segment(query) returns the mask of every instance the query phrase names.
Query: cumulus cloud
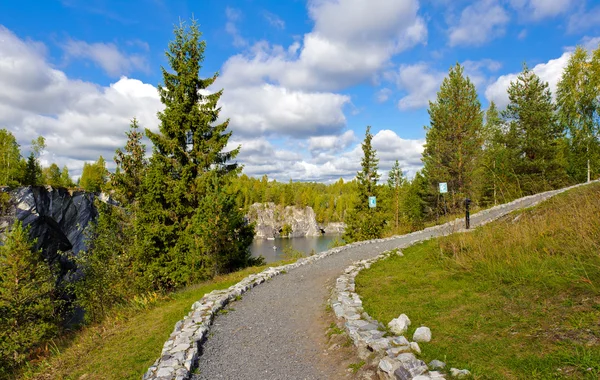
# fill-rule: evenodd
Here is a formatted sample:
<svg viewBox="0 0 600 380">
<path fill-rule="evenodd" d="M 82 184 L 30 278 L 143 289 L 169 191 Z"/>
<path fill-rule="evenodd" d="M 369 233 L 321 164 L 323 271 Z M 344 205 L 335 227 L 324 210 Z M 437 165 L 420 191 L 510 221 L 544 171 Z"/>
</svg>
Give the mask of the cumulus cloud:
<svg viewBox="0 0 600 380">
<path fill-rule="evenodd" d="M 587 10 L 583 5 L 578 11 L 570 16 L 567 28 L 568 33 L 580 33 L 589 29 L 596 27 L 600 22 L 600 6 L 596 6 Z"/>
<path fill-rule="evenodd" d="M 427 63 L 419 63 L 412 65 L 401 65 L 396 76 L 396 83 L 398 88 L 408 93 L 400 99 L 397 106 L 402 110 L 407 110 L 421 108 L 427 106 L 430 100 L 434 100 L 446 73 L 432 69 Z"/>
<path fill-rule="evenodd" d="M 146 58 L 138 54 L 127 54 L 122 51 L 113 43 L 88 43 L 84 41 L 74 40 L 71 39 L 62 45 L 66 59 L 77 58 L 90 60 L 100 67 L 109 75 L 113 77 L 117 77 L 131 73 L 137 70 L 144 72 L 149 72 L 149 67 Z"/>
<path fill-rule="evenodd" d="M 458 24 L 451 26 L 449 30 L 449 46 L 470 45 L 478 46 L 485 43 L 496 37 L 503 35 L 505 31 L 505 27 L 509 20 L 509 16 L 505 9 L 494 0 L 480 0 L 474 4 L 467 6 L 462 12 Z"/>
<path fill-rule="evenodd" d="M 387 101 L 391 95 L 392 94 L 392 90 L 388 88 L 383 88 L 378 91 L 376 95 L 376 99 L 379 103 L 383 103 Z"/>
<path fill-rule="evenodd" d="M 560 14 L 568 11 L 574 0 L 511 0 L 511 5 L 527 18 L 530 18 L 534 20 L 539 20 L 556 16 Z"/>
<path fill-rule="evenodd" d="M 162 107 L 155 87 L 134 79 L 123 77 L 108 87 L 103 87 L 87 82 L 69 79 L 63 72 L 52 68 L 46 62 L 42 45 L 34 42 L 21 40 L 6 28 L 0 26 L 0 98 L 0 125 L 9 129 L 26 152 L 30 148 L 28 143 L 39 135 L 46 137 L 47 149 L 45 160 L 55 162 L 60 166 L 67 165 L 73 174 L 77 175 L 85 161 L 94 161 L 102 154 L 110 162 L 116 148 L 124 146 L 130 119 L 136 116 L 143 127 L 156 129 L 158 124 L 156 114 Z"/>
<path fill-rule="evenodd" d="M 543 80 L 548 83 L 553 96 L 555 95 L 557 84 L 559 81 L 571 55 L 571 52 L 565 52 L 558 58 L 550 60 L 546 63 L 541 63 L 535 66 L 531 70 Z M 510 74 L 502 75 L 493 83 L 488 86 L 485 91 L 486 98 L 490 101 L 494 101 L 499 108 L 504 108 L 509 102 L 507 90 L 510 85 L 510 83 L 516 81 L 519 73 L 512 73 Z"/>
</svg>

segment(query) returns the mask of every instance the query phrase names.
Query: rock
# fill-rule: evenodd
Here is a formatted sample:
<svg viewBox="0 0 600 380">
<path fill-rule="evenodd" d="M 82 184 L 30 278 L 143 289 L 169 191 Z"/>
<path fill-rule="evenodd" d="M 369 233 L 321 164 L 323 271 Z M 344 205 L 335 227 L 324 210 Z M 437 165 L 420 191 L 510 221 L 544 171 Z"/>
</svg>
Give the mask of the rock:
<svg viewBox="0 0 600 380">
<path fill-rule="evenodd" d="M 391 344 L 394 346 L 409 346 L 410 344 L 408 340 L 403 336 L 399 336 L 392 339 Z"/>
<path fill-rule="evenodd" d="M 293 206 L 282 207 L 270 202 L 268 203 L 256 203 L 250 206 L 247 218 L 249 222 L 256 222 L 255 229 L 255 236 L 258 238 L 272 238 L 279 235 L 279 231 L 286 223 L 293 228 L 290 237 L 317 236 L 321 236 L 321 230 L 316 221 L 314 210 L 310 207 L 301 208 Z"/>
<path fill-rule="evenodd" d="M 429 342 L 431 339 L 431 332 L 429 328 L 427 327 L 422 326 L 422 327 L 417 328 L 413 336 L 413 341 L 418 342 Z"/>
<path fill-rule="evenodd" d="M 344 233 L 345 232 L 346 224 L 342 222 L 331 222 L 324 226 L 323 229 L 325 234 L 333 234 L 340 235 Z"/>
<path fill-rule="evenodd" d="M 450 372 L 453 377 L 460 379 L 465 378 L 471 375 L 470 371 L 466 370 L 467 369 L 460 370 L 455 368 L 451 368 Z"/>
<path fill-rule="evenodd" d="M 432 380 L 445 380 L 444 374 L 440 373 L 442 372 L 435 371 L 431 371 L 430 370 L 429 375 Z"/>
<path fill-rule="evenodd" d="M 428 365 L 429 368 L 433 370 L 446 368 L 444 367 L 447 365 L 443 362 L 438 360 L 432 360 Z"/>
<path fill-rule="evenodd" d="M 401 365 L 401 366 L 397 368 L 394 372 L 394 375 L 397 380 L 409 380 L 413 378 L 412 374 L 405 367 Z"/>
<path fill-rule="evenodd" d="M 425 375 L 418 375 L 414 377 L 413 376 L 413 380 L 431 380 L 431 378 L 429 376 Z"/>
<path fill-rule="evenodd" d="M 419 347 L 418 343 L 414 342 L 411 342 L 410 344 L 410 348 L 415 352 L 419 354 L 421 353 L 420 347 Z"/>
<path fill-rule="evenodd" d="M 411 323 L 409 318 L 404 314 L 402 314 L 397 318 L 393 319 L 388 323 L 388 327 L 392 333 L 396 335 L 400 335 L 404 334 L 407 330 Z"/>
<path fill-rule="evenodd" d="M 398 368 L 400 364 L 396 361 L 388 357 L 385 357 L 380 360 L 378 368 L 389 375 L 392 375 L 396 368 Z"/>
</svg>

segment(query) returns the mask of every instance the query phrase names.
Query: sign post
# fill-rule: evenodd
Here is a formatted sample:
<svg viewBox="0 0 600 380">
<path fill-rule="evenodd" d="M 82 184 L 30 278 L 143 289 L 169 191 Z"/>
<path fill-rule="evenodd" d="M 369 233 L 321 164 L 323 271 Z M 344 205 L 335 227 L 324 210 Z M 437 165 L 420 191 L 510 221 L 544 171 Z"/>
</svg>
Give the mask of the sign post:
<svg viewBox="0 0 600 380">
<path fill-rule="evenodd" d="M 448 191 L 448 187 L 446 182 L 441 182 L 443 183 L 439 183 L 439 192 L 442 196 L 442 197 L 444 204 L 444 215 L 448 214 L 447 213 L 447 209 L 446 202 L 444 194 L 446 194 Z"/>
<path fill-rule="evenodd" d="M 376 197 L 374 196 L 369 196 L 369 207 L 371 208 L 375 208 L 376 206 Z"/>
<path fill-rule="evenodd" d="M 471 201 L 469 198 L 466 198 L 465 201 L 465 213 L 466 211 L 465 217 L 465 221 L 466 229 L 469 229 L 470 227 L 470 215 L 469 208 Z"/>
</svg>

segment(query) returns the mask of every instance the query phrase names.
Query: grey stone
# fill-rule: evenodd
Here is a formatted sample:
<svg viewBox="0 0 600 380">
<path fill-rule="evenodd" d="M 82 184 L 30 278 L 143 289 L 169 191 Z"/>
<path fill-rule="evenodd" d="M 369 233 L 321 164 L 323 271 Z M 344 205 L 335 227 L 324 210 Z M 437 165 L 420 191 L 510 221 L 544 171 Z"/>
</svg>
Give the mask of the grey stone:
<svg viewBox="0 0 600 380">
<path fill-rule="evenodd" d="M 465 378 L 471 375 L 470 371 L 469 371 L 465 369 L 462 370 L 454 368 L 451 368 L 450 372 L 453 377 L 460 379 Z"/>
<path fill-rule="evenodd" d="M 419 354 L 421 353 L 421 350 L 418 344 L 419 343 L 413 342 L 410 343 L 410 348 L 415 352 Z"/>
<path fill-rule="evenodd" d="M 411 380 L 413 377 L 409 370 L 408 370 L 403 366 L 405 365 L 401 365 L 394 371 L 394 375 L 397 380 Z"/>
<path fill-rule="evenodd" d="M 438 360 L 432 360 L 428 365 L 429 368 L 433 370 L 446 368 L 445 367 L 446 365 L 447 364 L 443 362 Z"/>
<path fill-rule="evenodd" d="M 431 338 L 431 332 L 429 328 L 424 326 L 417 328 L 413 336 L 413 341 L 418 342 L 430 342 Z"/>
<path fill-rule="evenodd" d="M 404 314 L 402 314 L 397 318 L 393 319 L 388 323 L 388 327 L 390 331 L 396 335 L 400 335 L 404 334 L 407 330 L 411 323 L 410 319 Z"/>
</svg>

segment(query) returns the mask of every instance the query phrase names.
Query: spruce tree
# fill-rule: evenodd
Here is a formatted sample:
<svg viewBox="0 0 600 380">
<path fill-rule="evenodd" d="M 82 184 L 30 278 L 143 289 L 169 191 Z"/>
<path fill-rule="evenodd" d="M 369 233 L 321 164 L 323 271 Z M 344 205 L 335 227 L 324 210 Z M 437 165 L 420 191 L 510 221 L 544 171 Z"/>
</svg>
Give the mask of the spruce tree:
<svg viewBox="0 0 600 380">
<path fill-rule="evenodd" d="M 502 114 L 509 127 L 507 135 L 507 148 L 512 150 L 511 158 L 513 162 L 512 166 L 517 178 L 518 185 L 523 194 L 531 194 L 561 186 L 566 182 L 566 171 L 559 159 L 558 143 L 562 135 L 562 129 L 556 118 L 556 108 L 552 101 L 552 96 L 547 83 L 540 80 L 538 76 L 525 65 L 523 70 L 515 81 L 510 84 L 508 92 L 510 102 Z"/>
<path fill-rule="evenodd" d="M 115 191 L 116 198 L 121 202 L 127 204 L 132 203 L 136 198 L 140 189 L 147 163 L 145 156 L 146 147 L 142 142 L 143 132 L 139 130 L 137 119 L 135 118 L 131 120 L 130 129 L 126 134 L 128 138 L 127 142 L 123 150 L 117 149 L 114 159 L 117 166 L 115 173 L 111 175 L 111 183 L 112 187 Z"/>
<path fill-rule="evenodd" d="M 400 202 L 400 190 L 404 183 L 404 179 L 402 171 L 399 164 L 398 160 L 396 160 L 388 175 L 388 183 L 389 187 L 393 190 L 393 194 L 394 202 L 393 200 L 394 208 L 395 226 L 396 230 L 399 226 Z"/>
<path fill-rule="evenodd" d="M 361 163 L 362 169 L 358 172 L 356 177 L 358 198 L 357 198 L 353 209 L 347 217 L 346 224 L 347 224 L 343 238 L 347 242 L 351 242 L 379 238 L 382 236 L 385 221 L 380 207 L 370 208 L 368 202 L 370 196 L 377 197 L 378 193 L 377 182 L 380 177 L 377 171 L 379 161 L 375 151 L 371 144 L 373 136 L 370 132 L 370 126 L 368 126 L 365 134 L 365 138 L 362 144 L 363 156 Z"/>
<path fill-rule="evenodd" d="M 422 160 L 424 164 L 424 174 L 432 190 L 437 189 L 439 182 L 447 182 L 451 200 L 449 207 L 453 209 L 461 207 L 463 198 L 472 195 L 474 175 L 482 145 L 482 116 L 481 107 L 474 84 L 464 74 L 464 70 L 461 65 L 457 64 L 450 68 L 448 75 L 443 81 L 435 101 L 429 103 L 430 126 L 426 128 L 426 142 Z"/>
<path fill-rule="evenodd" d="M 56 298 L 53 276 L 49 266 L 43 259 L 40 251 L 33 251 L 33 243 L 28 240 L 28 229 L 23 229 L 21 222 L 16 222 L 0 247 L 0 378 L 9 377 L 11 369 L 26 362 L 33 357 L 35 349 L 56 335 L 60 319 L 57 312 L 59 303 Z"/>
<path fill-rule="evenodd" d="M 206 79 L 200 78 L 200 70 L 204 57 L 205 45 L 197 24 L 194 20 L 188 28 L 181 23 L 174 31 L 175 38 L 170 44 L 166 55 L 171 71 L 163 68 L 163 84 L 158 86 L 159 95 L 166 109 L 158 114 L 160 122 L 158 134 L 146 129 L 146 134 L 153 144 L 153 153 L 141 187 L 140 208 L 137 221 L 138 229 L 138 240 L 141 244 L 138 263 L 150 287 L 158 288 L 172 288 L 222 272 L 245 266 L 251 262 L 248 247 L 253 235 L 252 226 L 246 226 L 228 191 L 229 181 L 240 172 L 233 160 L 239 152 L 239 147 L 231 151 L 224 151 L 231 133 L 227 131 L 228 119 L 217 125 L 220 109 L 217 104 L 223 92 L 219 91 L 207 95 L 206 89 L 215 82 L 216 74 Z M 210 222 L 216 230 L 207 230 L 203 222 Z"/>
<path fill-rule="evenodd" d="M 593 177 L 597 177 L 600 172 L 600 142 L 598 138 L 600 114 L 600 48 L 593 52 L 592 57 L 589 57 L 587 51 L 581 47 L 577 47 L 571 56 L 557 87 L 557 101 L 559 121 L 570 137 L 569 173 L 573 179 L 578 182 L 588 181 Z"/>
</svg>

